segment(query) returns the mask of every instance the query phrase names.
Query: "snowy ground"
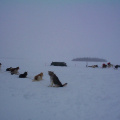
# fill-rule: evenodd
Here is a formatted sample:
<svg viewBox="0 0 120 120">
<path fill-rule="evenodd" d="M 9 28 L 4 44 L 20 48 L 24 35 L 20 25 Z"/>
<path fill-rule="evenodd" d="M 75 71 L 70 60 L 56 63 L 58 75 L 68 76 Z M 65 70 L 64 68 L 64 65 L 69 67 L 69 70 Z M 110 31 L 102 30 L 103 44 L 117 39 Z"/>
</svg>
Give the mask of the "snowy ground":
<svg viewBox="0 0 120 120">
<path fill-rule="evenodd" d="M 0 59 L 2 66 L 0 73 L 0 120 L 120 120 L 120 67 L 117 71 L 112 68 L 108 68 L 104 69 L 100 68 L 85 68 L 86 63 L 76 62 L 66 62 L 68 65 L 68 67 L 57 67 L 49 66 L 51 62 L 42 62 L 36 60 L 18 59 Z M 48 73 L 49 70 L 53 71 L 58 76 L 62 83 L 68 82 L 68 86 L 61 88 L 56 88 L 48 87 L 50 80 Z M 23 79 L 18 78 L 18 75 L 12 75 L 8 72 L 5 72 L 6 68 L 11 67 L 16 67 L 19 66 L 20 68 L 19 72 L 22 73 L 28 70 L 28 78 Z M 32 78 L 36 75 L 40 73 L 40 72 L 44 72 L 44 80 L 39 82 L 32 82 Z M 90 62 L 89 65 L 93 65 Z M 98 63 L 101 65 L 103 63 Z"/>
</svg>

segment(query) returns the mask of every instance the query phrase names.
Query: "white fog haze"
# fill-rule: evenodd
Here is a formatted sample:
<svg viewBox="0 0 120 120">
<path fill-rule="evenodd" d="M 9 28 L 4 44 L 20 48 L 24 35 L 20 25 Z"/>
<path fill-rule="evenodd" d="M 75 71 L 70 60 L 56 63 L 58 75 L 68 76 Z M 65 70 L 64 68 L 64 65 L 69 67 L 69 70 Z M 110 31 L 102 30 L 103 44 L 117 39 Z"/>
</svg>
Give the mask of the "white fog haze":
<svg viewBox="0 0 120 120">
<path fill-rule="evenodd" d="M 56 2 L 53 0 L 51 2 L 47 1 L 16 1 L 10 0 L 12 1 L 5 1 L 1 0 L 0 3 L 0 56 L 1 58 L 5 57 L 10 58 L 31 58 L 47 60 L 49 59 L 54 60 L 65 60 L 63 59 L 71 60 L 78 57 L 97 57 L 105 59 L 112 62 L 118 63 L 120 60 L 120 58 L 118 54 L 120 49 L 119 50 L 120 38 L 120 15 L 119 17 L 120 9 L 120 2 L 116 1 L 106 1 L 102 2 L 102 1 L 97 2 L 93 1 L 90 2 L 86 0 L 87 1 L 65 1 L 67 2 L 60 1 Z"/>
</svg>

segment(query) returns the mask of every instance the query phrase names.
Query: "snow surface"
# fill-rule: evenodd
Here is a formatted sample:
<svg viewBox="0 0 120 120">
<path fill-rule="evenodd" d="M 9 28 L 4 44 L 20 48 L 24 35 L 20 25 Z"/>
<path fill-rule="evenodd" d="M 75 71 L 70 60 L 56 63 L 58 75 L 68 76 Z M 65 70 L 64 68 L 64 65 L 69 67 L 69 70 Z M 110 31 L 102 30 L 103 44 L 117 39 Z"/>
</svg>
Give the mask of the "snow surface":
<svg viewBox="0 0 120 120">
<path fill-rule="evenodd" d="M 68 67 L 61 67 L 49 66 L 52 61 L 46 62 L 38 60 L 22 59 L 0 59 L 2 66 L 0 73 L 0 120 L 120 120 L 120 69 L 116 70 L 112 68 L 108 68 L 104 69 L 100 68 L 86 68 L 86 63 L 82 62 L 78 62 L 66 61 Z M 50 84 L 50 79 L 48 73 L 49 70 L 53 71 L 58 77 L 62 83 L 68 82 L 68 86 L 60 88 L 50 87 L 47 86 Z M 28 72 L 28 78 L 18 78 L 18 75 L 12 75 L 8 72 L 4 71 L 9 67 L 17 67 L 18 65 L 20 68 L 19 73 Z M 32 82 L 33 77 L 43 71 L 44 75 L 43 80 L 38 82 Z M 93 65 L 93 63 L 89 63 L 89 65 Z M 99 63 L 99 67 L 101 64 L 103 63 Z"/>
</svg>

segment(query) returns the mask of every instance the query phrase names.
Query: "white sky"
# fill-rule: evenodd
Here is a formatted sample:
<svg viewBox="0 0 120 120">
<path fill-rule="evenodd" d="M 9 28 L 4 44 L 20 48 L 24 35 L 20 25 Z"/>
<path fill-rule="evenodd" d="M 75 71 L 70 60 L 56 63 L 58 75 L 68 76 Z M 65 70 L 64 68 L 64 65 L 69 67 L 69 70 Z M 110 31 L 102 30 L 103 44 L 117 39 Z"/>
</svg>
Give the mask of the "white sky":
<svg viewBox="0 0 120 120">
<path fill-rule="evenodd" d="M 93 2 L 95 1 L 90 2 L 87 0 L 85 2 L 78 0 L 70 0 L 68 3 L 68 0 L 59 0 L 55 3 L 54 0 L 47 1 L 49 0 L 43 1 L 37 0 L 26 2 L 21 1 L 17 2 L 14 0 L 9 1 L 1 0 L 0 3 L 0 58 L 4 57 L 23 58 L 38 58 L 44 60 L 50 59 L 51 60 L 62 60 L 66 59 L 71 60 L 78 57 L 97 57 L 106 59 L 111 62 L 116 62 L 120 63 L 120 57 L 119 53 L 120 49 L 120 3 L 118 0 L 114 0 L 110 2 L 104 2 Z"/>
</svg>

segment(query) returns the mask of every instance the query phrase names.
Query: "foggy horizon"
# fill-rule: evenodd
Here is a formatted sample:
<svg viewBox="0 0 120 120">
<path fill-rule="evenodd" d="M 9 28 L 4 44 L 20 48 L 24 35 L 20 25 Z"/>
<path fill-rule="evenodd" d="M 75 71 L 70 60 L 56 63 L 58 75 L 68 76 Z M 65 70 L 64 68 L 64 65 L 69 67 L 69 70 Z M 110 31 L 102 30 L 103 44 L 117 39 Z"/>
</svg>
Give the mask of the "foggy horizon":
<svg viewBox="0 0 120 120">
<path fill-rule="evenodd" d="M 12 0 L 11 1 L 7 1 L 0 0 L 0 27 L 1 25 L 0 32 L 0 58 L 29 58 L 46 60 L 48 59 L 53 60 L 71 60 L 75 58 L 84 57 L 96 57 L 105 59 L 111 62 L 115 62 L 120 63 L 120 57 L 118 54 L 120 49 L 119 45 L 120 45 L 120 2 L 116 0 L 110 2 L 107 0 L 103 2 L 101 0 L 100 2 L 94 1 L 90 2 L 87 0 L 85 2 L 76 0 L 74 1 L 65 1 L 67 2 L 59 1 L 41 1 L 43 0 L 37 1 L 38 0 L 33 1 L 31 0 L 26 2 L 22 1 L 16 2 Z"/>
</svg>

